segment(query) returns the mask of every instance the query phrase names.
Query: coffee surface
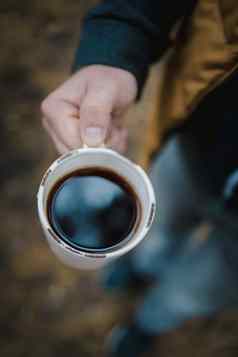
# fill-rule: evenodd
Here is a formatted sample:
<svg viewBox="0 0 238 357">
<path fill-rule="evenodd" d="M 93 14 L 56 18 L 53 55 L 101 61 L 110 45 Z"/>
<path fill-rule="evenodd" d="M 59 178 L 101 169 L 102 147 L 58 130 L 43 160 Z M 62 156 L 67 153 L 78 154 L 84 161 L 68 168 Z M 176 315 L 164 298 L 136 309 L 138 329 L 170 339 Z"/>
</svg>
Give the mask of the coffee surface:
<svg viewBox="0 0 238 357">
<path fill-rule="evenodd" d="M 96 169 L 87 169 L 76 172 L 59 181 L 52 190 L 48 203 L 48 215 L 52 226 L 56 233 L 64 240 L 74 246 L 89 249 L 103 249 L 111 247 L 119 243 L 126 238 L 135 225 L 138 209 L 137 197 L 125 180 L 111 172 L 106 170 Z"/>
</svg>

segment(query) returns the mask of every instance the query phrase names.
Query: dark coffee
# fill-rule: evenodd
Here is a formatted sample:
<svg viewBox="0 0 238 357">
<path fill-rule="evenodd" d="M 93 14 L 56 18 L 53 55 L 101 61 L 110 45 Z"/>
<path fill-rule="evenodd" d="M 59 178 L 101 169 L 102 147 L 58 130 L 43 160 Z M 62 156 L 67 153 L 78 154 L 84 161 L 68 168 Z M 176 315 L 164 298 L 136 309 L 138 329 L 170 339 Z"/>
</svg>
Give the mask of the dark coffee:
<svg viewBox="0 0 238 357">
<path fill-rule="evenodd" d="M 123 241 L 130 233 L 135 228 L 140 212 L 138 200 L 136 195 L 128 183 L 121 177 L 110 171 L 99 168 L 79 170 L 61 179 L 53 188 L 49 196 L 48 205 L 48 217 L 55 232 L 65 241 L 73 246 L 88 249 L 105 249 L 113 246 Z"/>
</svg>

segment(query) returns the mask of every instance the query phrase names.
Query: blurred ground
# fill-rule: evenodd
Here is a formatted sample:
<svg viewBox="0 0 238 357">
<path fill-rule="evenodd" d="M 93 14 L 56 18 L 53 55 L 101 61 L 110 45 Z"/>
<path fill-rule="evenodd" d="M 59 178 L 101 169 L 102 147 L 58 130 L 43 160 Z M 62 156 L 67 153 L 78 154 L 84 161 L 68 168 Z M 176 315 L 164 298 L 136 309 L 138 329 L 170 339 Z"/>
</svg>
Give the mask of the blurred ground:
<svg viewBox="0 0 238 357">
<path fill-rule="evenodd" d="M 30 356 L 59 357 L 86 357 L 101 356 L 104 337 L 115 323 L 126 319 L 131 307 L 131 302 L 106 296 L 97 285 L 97 275 L 93 273 L 84 273 L 66 268 L 51 254 L 43 238 L 36 216 L 35 194 L 42 173 L 56 156 L 54 149 L 41 127 L 39 108 L 41 99 L 68 76 L 83 14 L 96 1 L 76 0 L 21 1 L 10 0 L 0 4 L 0 41 L 1 45 L 0 68 L 0 117 L 1 173 L 0 177 L 1 189 L 0 212 L 1 221 L 0 264 L 1 291 L 0 296 L 0 355 L 6 357 L 26 357 Z M 158 345 L 158 350 L 155 354 L 163 357 L 172 356 L 220 356 L 232 357 L 238 355 L 238 344 L 237 340 L 238 326 L 237 314 L 231 313 L 220 315 L 216 320 L 190 322 L 181 330 L 171 334 L 167 334 Z M 132 137 L 130 143 L 129 156 L 137 160 L 143 143 L 142 139 L 155 88 L 152 78 L 144 100 L 130 115 Z"/>
</svg>

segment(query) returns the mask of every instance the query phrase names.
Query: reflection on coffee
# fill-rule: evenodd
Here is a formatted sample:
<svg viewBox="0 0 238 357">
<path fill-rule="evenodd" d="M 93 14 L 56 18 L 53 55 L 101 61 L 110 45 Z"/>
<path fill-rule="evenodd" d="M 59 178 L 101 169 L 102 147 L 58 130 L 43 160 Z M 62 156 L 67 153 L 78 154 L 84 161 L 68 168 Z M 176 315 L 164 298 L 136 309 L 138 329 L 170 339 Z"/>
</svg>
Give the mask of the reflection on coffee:
<svg viewBox="0 0 238 357">
<path fill-rule="evenodd" d="M 73 246 L 88 249 L 103 249 L 111 247 L 121 242 L 128 236 L 135 226 L 140 213 L 138 201 L 137 197 L 128 183 L 122 178 L 111 171 L 98 168 L 80 170 L 69 175 L 60 180 L 53 188 L 49 196 L 48 205 L 48 217 L 55 232 L 65 241 L 69 243 Z"/>
</svg>

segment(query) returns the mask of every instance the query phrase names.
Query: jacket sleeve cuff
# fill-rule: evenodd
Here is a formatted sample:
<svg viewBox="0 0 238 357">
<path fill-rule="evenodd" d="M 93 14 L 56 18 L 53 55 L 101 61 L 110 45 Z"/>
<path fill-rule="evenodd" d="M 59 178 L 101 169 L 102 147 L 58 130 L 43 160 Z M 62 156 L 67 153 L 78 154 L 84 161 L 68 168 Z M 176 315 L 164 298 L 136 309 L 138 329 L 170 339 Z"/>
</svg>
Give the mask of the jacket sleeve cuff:
<svg viewBox="0 0 238 357">
<path fill-rule="evenodd" d="M 168 44 L 163 41 L 158 41 L 160 45 L 158 47 L 153 43 L 151 43 L 152 39 L 147 37 L 145 33 L 132 24 L 122 23 L 114 19 L 96 19 L 85 22 L 81 35 L 79 46 L 76 51 L 73 67 L 73 72 L 88 65 L 99 64 L 120 68 L 128 71 L 134 75 L 137 81 L 138 87 L 138 99 L 141 95 L 143 87 L 147 77 L 150 64 L 156 60 L 161 52 L 161 55 Z"/>
</svg>

